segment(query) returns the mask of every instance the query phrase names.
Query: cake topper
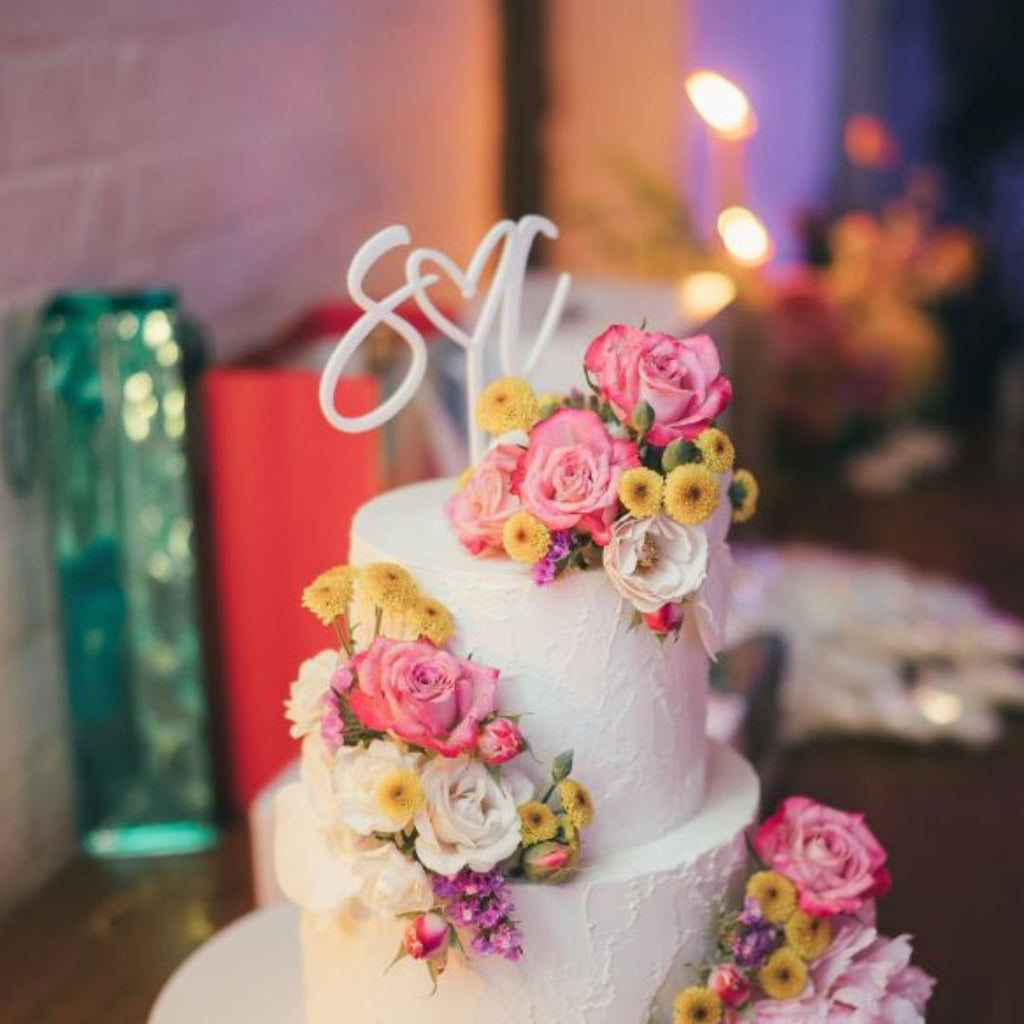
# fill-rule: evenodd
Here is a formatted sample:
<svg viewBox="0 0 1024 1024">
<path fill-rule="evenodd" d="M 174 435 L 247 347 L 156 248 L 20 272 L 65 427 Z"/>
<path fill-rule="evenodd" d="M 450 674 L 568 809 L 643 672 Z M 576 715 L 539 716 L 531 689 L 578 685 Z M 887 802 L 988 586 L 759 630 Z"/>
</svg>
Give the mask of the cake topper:
<svg viewBox="0 0 1024 1024">
<path fill-rule="evenodd" d="M 399 305 L 412 299 L 437 331 L 460 346 L 466 354 L 467 427 L 471 460 L 475 464 L 484 453 L 484 437 L 474 424 L 473 410 L 483 385 L 485 348 L 492 337 L 499 306 L 499 361 L 503 375 L 527 376 L 534 368 L 555 330 L 562 315 L 572 277 L 565 272 L 559 276 L 546 311 L 531 345 L 519 345 L 522 292 L 529 253 L 538 234 L 557 239 L 559 230 L 549 219 L 530 214 L 517 221 L 502 219 L 487 232 L 464 270 L 440 250 L 416 247 L 407 256 L 405 265 L 406 283 L 380 299 L 366 294 L 363 285 L 367 273 L 384 255 L 413 241 L 407 227 L 397 224 L 377 232 L 358 249 L 346 275 L 349 294 L 364 314 L 340 340 L 324 367 L 319 390 L 321 409 L 331 425 L 342 432 L 357 433 L 377 428 L 395 416 L 413 398 L 425 375 L 428 354 L 421 333 L 397 312 Z M 369 413 L 352 417 L 341 414 L 334 403 L 337 383 L 352 355 L 376 327 L 383 324 L 394 330 L 410 349 L 411 361 L 404 377 L 391 395 Z M 474 298 L 480 288 L 485 269 L 497 253 L 497 261 L 474 325 L 468 330 L 456 324 L 436 307 L 428 291 L 446 275 L 466 299 Z"/>
</svg>

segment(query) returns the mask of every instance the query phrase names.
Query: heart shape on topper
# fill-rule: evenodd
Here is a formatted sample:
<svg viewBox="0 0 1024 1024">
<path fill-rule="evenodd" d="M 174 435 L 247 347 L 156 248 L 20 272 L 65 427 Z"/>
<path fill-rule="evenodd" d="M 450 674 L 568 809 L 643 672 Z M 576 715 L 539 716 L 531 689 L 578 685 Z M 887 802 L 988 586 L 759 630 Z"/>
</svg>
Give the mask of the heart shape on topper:
<svg viewBox="0 0 1024 1024">
<path fill-rule="evenodd" d="M 503 293 L 507 266 L 508 238 L 514 234 L 516 226 L 512 220 L 502 220 L 494 225 L 480 243 L 464 272 L 449 256 L 435 249 L 418 248 L 409 253 L 406 262 L 406 277 L 413 290 L 412 294 L 424 315 L 440 333 L 467 350 L 484 345 L 489 334 L 499 300 Z M 423 276 L 422 265 L 428 262 L 441 271 L 455 284 L 463 298 L 471 300 L 475 295 L 485 268 L 499 244 L 503 245 L 487 296 L 471 335 L 453 322 L 437 308 L 429 296 L 428 287 L 437 281 L 436 275 Z"/>
</svg>

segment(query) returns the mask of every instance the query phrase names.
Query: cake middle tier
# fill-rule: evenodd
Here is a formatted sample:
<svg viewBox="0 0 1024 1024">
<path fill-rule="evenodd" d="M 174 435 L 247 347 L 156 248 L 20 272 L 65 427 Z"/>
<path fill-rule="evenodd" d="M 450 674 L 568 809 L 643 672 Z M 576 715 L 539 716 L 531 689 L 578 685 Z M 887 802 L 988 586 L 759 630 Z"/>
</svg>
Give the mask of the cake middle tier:
<svg viewBox="0 0 1024 1024">
<path fill-rule="evenodd" d="M 497 699 L 503 714 L 523 713 L 521 725 L 540 764 L 531 767 L 529 755 L 518 760 L 540 785 L 551 758 L 567 748 L 575 751 L 574 773 L 592 792 L 598 816 L 587 834 L 587 859 L 596 862 L 608 854 L 664 835 L 683 824 L 700 806 L 705 786 L 707 747 L 705 732 L 708 686 L 708 658 L 694 630 L 685 625 L 678 637 L 661 641 L 646 629 L 631 627 L 632 610 L 601 570 L 574 573 L 543 587 L 534 583 L 527 568 L 504 558 L 473 558 L 460 547 L 444 518 L 443 507 L 455 484 L 447 480 L 402 487 L 372 500 L 359 510 L 352 526 L 351 563 L 358 565 L 378 561 L 398 562 L 410 570 L 423 591 L 447 605 L 457 622 L 451 649 L 501 670 Z"/>
</svg>

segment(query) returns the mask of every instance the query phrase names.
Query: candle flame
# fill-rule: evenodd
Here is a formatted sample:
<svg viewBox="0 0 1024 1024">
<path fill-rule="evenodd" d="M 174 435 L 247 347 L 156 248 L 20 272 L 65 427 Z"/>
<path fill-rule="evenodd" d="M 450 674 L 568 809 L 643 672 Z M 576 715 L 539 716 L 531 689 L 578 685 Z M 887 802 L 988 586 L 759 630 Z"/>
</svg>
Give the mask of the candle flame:
<svg viewBox="0 0 1024 1024">
<path fill-rule="evenodd" d="M 764 224 L 752 211 L 744 207 L 734 206 L 723 210 L 719 215 L 717 221 L 717 229 L 725 249 L 735 261 L 745 266 L 755 267 L 764 264 L 771 255 L 772 247 L 770 237 Z"/>
<path fill-rule="evenodd" d="M 686 328 L 707 323 L 731 303 L 736 296 L 737 290 L 735 283 L 728 275 L 717 271 L 700 271 L 689 274 L 681 280 L 678 286 L 677 295 L 680 311 L 686 320 Z"/>
<path fill-rule="evenodd" d="M 705 69 L 688 75 L 684 84 L 688 97 L 699 115 L 711 129 L 728 139 L 743 139 L 753 134 L 757 126 L 756 117 L 745 94 L 740 88 L 720 74 Z"/>
</svg>

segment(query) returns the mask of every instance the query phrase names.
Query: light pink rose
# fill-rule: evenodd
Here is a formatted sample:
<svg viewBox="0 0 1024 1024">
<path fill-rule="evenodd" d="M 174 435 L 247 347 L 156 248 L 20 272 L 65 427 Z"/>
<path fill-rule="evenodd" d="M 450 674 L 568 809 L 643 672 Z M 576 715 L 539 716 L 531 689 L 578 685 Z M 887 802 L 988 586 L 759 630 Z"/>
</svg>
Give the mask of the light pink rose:
<svg viewBox="0 0 1024 1024">
<path fill-rule="evenodd" d="M 754 1020 L 759 1024 L 836 1024 L 854 1022 L 858 1024 L 924 1024 L 926 1006 L 936 982 L 922 970 L 910 964 L 911 946 L 907 935 L 892 939 L 879 935 L 876 930 L 854 917 L 844 916 L 827 951 L 809 965 L 809 984 L 800 998 L 782 1001 L 767 999 L 757 1002 Z"/>
<path fill-rule="evenodd" d="M 403 935 L 403 947 L 407 955 L 415 959 L 426 960 L 443 959 L 447 953 L 449 942 L 449 926 L 440 914 L 433 912 L 419 914 L 409 923 Z"/>
<path fill-rule="evenodd" d="M 867 901 L 885 893 L 891 885 L 891 877 L 886 867 L 887 853 L 864 823 L 863 815 L 843 812 L 815 802 L 805 797 L 796 796 L 786 799 L 776 813 L 759 826 L 754 837 L 755 851 L 770 867 L 790 879 L 799 891 L 799 908 L 812 915 L 830 915 L 840 912 L 854 913 Z"/>
<path fill-rule="evenodd" d="M 746 1003 L 750 995 L 750 985 L 743 973 L 731 964 L 719 964 L 712 970 L 708 979 L 707 987 L 719 997 L 725 1007 L 731 1008 L 739 1007 Z"/>
<path fill-rule="evenodd" d="M 479 463 L 468 483 L 445 504 L 445 513 L 458 539 L 471 555 L 503 553 L 503 528 L 506 521 L 520 506 L 519 500 L 512 491 L 512 475 L 518 463 L 521 450 L 517 445 L 499 444 L 490 450 Z"/>
<path fill-rule="evenodd" d="M 320 722 L 320 732 L 321 738 L 328 749 L 332 753 L 336 753 L 344 744 L 345 725 L 336 699 L 331 698 L 324 701 L 323 715 Z"/>
<path fill-rule="evenodd" d="M 476 747 L 481 722 L 495 711 L 495 689 L 499 674 L 497 669 L 461 659 L 424 641 L 400 641 L 377 636 L 368 650 L 356 654 L 352 660 L 357 679 L 356 684 L 348 693 L 353 714 L 368 728 L 391 733 L 408 742 L 453 758 Z"/>
<path fill-rule="evenodd" d="M 528 447 L 522 454 L 512 483 L 523 505 L 551 530 L 576 529 L 589 535 L 601 546 L 608 542 L 618 503 L 618 484 L 623 470 L 639 465 L 639 457 L 632 440 L 612 438 L 598 415 L 593 411 L 564 408 L 532 427 Z"/>
<path fill-rule="evenodd" d="M 349 662 L 344 662 L 337 667 L 332 676 L 330 682 L 330 687 L 335 693 L 340 694 L 346 693 L 351 687 L 354 680 L 352 670 Z"/>
<path fill-rule="evenodd" d="M 592 341 L 585 356 L 585 366 L 601 393 L 624 421 L 631 422 L 635 410 L 641 401 L 647 402 L 653 411 L 654 420 L 645 437 L 652 445 L 665 446 L 678 438 L 693 439 L 728 406 L 732 391 L 730 382 L 722 373 L 717 348 L 708 334 L 679 339 L 666 334 L 613 325 Z"/>
<path fill-rule="evenodd" d="M 481 729 L 478 741 L 478 751 L 481 757 L 487 764 L 494 765 L 509 761 L 523 751 L 525 742 L 521 732 L 514 722 L 506 718 L 498 718 L 489 722 Z"/>
</svg>

